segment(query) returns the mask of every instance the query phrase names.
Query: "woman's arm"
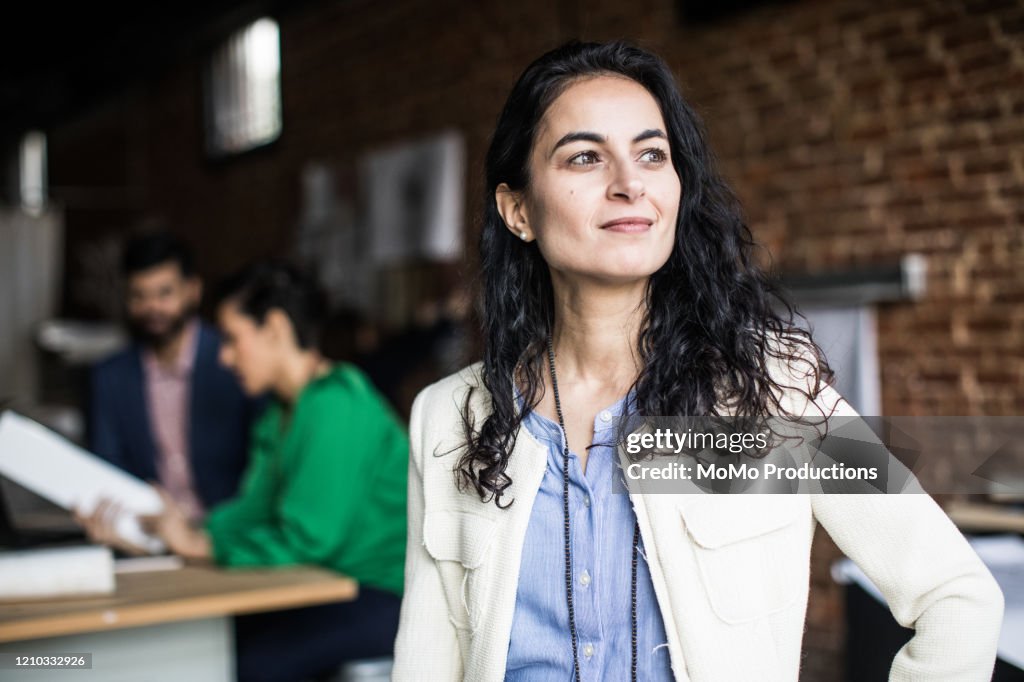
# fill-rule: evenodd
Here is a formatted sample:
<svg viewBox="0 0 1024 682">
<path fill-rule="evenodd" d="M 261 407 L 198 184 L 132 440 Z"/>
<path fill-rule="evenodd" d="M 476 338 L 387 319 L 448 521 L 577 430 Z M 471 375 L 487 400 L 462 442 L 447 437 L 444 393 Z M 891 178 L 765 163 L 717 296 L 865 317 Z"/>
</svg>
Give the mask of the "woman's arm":
<svg viewBox="0 0 1024 682">
<path fill-rule="evenodd" d="M 276 458 L 265 452 L 254 459 L 239 496 L 211 511 L 206 521 L 213 556 L 218 564 L 230 566 L 258 566 L 304 564 L 328 564 L 354 531 L 365 501 L 369 470 L 385 442 L 391 423 L 382 412 L 382 406 L 361 393 L 332 388 L 305 399 L 293 418 L 293 432 L 287 436 Z"/>
<path fill-rule="evenodd" d="M 421 458 L 423 451 L 432 451 L 428 443 L 425 448 L 421 413 L 428 402 L 429 387 L 419 394 L 413 404 L 410 423 L 410 454 L 408 484 L 408 525 L 404 596 L 401 608 L 399 629 L 395 644 L 393 682 L 404 682 L 416 680 L 442 682 L 462 679 L 462 662 L 456 631 L 449 617 L 447 604 L 437 567 L 433 559 L 426 551 L 423 540 L 424 490 Z"/>
<path fill-rule="evenodd" d="M 138 518 L 144 530 L 161 538 L 169 550 L 187 560 L 195 562 L 209 562 L 212 558 L 212 549 L 208 533 L 203 528 L 194 528 L 181 508 L 164 487 L 151 480 L 151 484 L 160 496 L 163 504 L 162 513 L 155 515 L 143 515 Z"/>
<path fill-rule="evenodd" d="M 902 626 L 915 629 L 914 637 L 899 651 L 890 670 L 890 680 L 989 680 L 992 674 L 1003 611 L 1003 595 L 988 569 L 938 504 L 913 481 L 914 492 L 887 494 L 812 494 L 813 513 L 842 551 L 850 557 L 882 592 L 893 615 Z M 838 404 L 836 416 L 858 416 L 833 388 L 824 386 L 820 397 L 827 406 Z"/>
<path fill-rule="evenodd" d="M 1003 613 L 1002 593 L 984 564 L 938 505 L 925 493 L 899 494 L 828 494 L 811 496 L 814 514 L 842 551 L 858 565 L 883 594 L 895 619 L 903 626 L 915 629 L 915 636 L 896 654 L 889 680 L 987 680 L 991 678 Z"/>
</svg>

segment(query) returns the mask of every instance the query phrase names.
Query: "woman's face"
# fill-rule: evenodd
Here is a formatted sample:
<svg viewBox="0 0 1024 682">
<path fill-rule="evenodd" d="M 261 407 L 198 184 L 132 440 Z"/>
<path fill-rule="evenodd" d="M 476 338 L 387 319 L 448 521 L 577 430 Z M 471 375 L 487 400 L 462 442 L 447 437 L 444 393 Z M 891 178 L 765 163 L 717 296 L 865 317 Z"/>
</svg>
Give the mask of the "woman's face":
<svg viewBox="0 0 1024 682">
<path fill-rule="evenodd" d="M 516 235 L 526 231 L 528 239 L 536 238 L 543 257 L 555 275 L 614 283 L 645 280 L 667 261 L 673 248 L 681 188 L 679 178 L 672 164 L 665 123 L 655 98 L 639 83 L 623 77 L 603 76 L 584 79 L 569 86 L 552 104 L 541 121 L 530 159 L 530 184 L 513 216 L 524 224 L 509 226 Z"/>
<path fill-rule="evenodd" d="M 259 395 L 271 389 L 280 355 L 277 340 L 269 324 L 260 325 L 252 318 L 242 313 L 234 302 L 228 300 L 220 305 L 218 311 L 218 324 L 223 336 L 219 356 L 220 363 L 230 369 L 236 374 L 243 389 L 248 395 Z"/>
</svg>

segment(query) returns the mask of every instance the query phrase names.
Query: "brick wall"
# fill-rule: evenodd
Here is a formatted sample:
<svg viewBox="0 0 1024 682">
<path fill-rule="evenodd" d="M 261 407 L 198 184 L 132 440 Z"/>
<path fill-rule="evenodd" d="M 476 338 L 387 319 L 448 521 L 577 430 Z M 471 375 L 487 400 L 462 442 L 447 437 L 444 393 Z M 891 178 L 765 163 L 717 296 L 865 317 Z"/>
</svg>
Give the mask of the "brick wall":
<svg viewBox="0 0 1024 682">
<path fill-rule="evenodd" d="M 202 160 L 198 59 L 190 61 L 50 134 L 52 185 L 68 208 L 69 265 L 73 273 L 78 252 L 104 234 L 122 232 L 146 217 L 159 216 L 179 227 L 201 247 L 200 269 L 208 275 L 220 275 L 246 260 L 287 249 L 299 211 L 299 171 L 307 159 L 350 162 L 370 148 L 452 126 L 464 131 L 469 157 L 469 224 L 477 214 L 482 156 L 501 103 L 515 76 L 532 57 L 570 37 L 634 39 L 664 55 L 705 118 L 725 171 L 745 205 L 756 236 L 769 246 L 779 269 L 829 271 L 922 252 L 928 261 L 927 295 L 921 302 L 880 306 L 878 318 L 884 413 L 889 414 L 1020 414 L 1024 405 L 1024 38 L 1024 2 L 805 0 L 749 11 L 707 26 L 682 26 L 670 0 L 473 2 L 396 0 L 388 3 L 354 2 L 316 5 L 281 18 L 285 133 L 270 149 L 216 165 Z M 825 535 L 816 538 L 803 679 L 837 680 L 842 660 L 842 596 L 828 578 L 828 565 L 839 553 Z"/>
<path fill-rule="evenodd" d="M 1024 413 L 1024 101 L 1024 2 L 806 2 L 755 12 L 711 29 L 673 31 L 664 50 L 692 99 L 700 105 L 724 167 L 746 207 L 757 237 L 769 246 L 780 269 L 823 271 L 893 260 L 910 251 L 924 254 L 928 262 L 927 295 L 918 303 L 880 305 L 878 322 L 883 412 L 892 415 L 1011 415 Z M 804 680 L 837 680 L 842 663 L 842 592 L 829 579 L 828 566 L 841 553 L 820 529 L 815 540 L 805 648 Z"/>
<path fill-rule="evenodd" d="M 914 2 L 878 3 L 805 3 L 751 15 L 722 28 L 693 34 L 671 57 L 691 95 L 703 107 L 719 153 L 749 211 L 752 223 L 784 267 L 808 271 L 863 264 L 913 251 L 926 255 L 929 269 L 927 298 L 919 304 L 882 306 L 879 316 L 884 411 L 888 414 L 1019 414 L 1024 403 L 1024 244 L 1022 233 L 1024 186 L 1024 3 Z M 701 55 L 729 54 L 705 68 Z"/>
</svg>

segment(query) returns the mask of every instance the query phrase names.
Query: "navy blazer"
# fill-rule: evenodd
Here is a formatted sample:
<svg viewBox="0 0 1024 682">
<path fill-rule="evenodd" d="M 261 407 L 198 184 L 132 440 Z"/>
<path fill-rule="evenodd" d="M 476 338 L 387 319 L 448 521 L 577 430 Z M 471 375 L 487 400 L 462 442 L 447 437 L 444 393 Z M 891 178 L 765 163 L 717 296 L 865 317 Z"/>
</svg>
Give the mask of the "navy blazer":
<svg viewBox="0 0 1024 682">
<path fill-rule="evenodd" d="M 201 324 L 191 383 L 188 442 L 193 482 L 200 501 L 208 508 L 235 495 L 248 459 L 248 442 L 250 426 L 262 403 L 245 397 L 233 375 L 218 363 L 220 340 L 214 329 Z M 133 345 L 96 365 L 92 372 L 89 412 L 89 442 L 93 452 L 126 471 L 144 480 L 158 480 L 156 465 L 156 447 L 148 412 L 140 345 Z"/>
</svg>

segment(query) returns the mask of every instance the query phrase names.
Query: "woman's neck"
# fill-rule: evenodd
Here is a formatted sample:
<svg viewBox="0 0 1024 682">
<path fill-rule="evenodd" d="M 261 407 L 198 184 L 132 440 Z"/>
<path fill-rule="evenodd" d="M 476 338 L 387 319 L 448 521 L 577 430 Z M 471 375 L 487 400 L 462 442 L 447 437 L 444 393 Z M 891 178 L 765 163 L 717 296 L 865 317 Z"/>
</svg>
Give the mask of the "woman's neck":
<svg viewBox="0 0 1024 682">
<path fill-rule="evenodd" d="M 555 283 L 555 326 L 553 337 L 559 377 L 571 381 L 618 387 L 624 389 L 633 383 L 640 368 L 640 361 L 636 351 L 636 344 L 642 319 L 646 283 L 614 288 L 595 285 L 561 285 Z"/>
<path fill-rule="evenodd" d="M 285 403 L 293 406 L 304 388 L 313 380 L 327 369 L 329 364 L 318 351 L 299 350 L 283 359 L 277 378 L 272 389 L 275 395 Z"/>
</svg>

